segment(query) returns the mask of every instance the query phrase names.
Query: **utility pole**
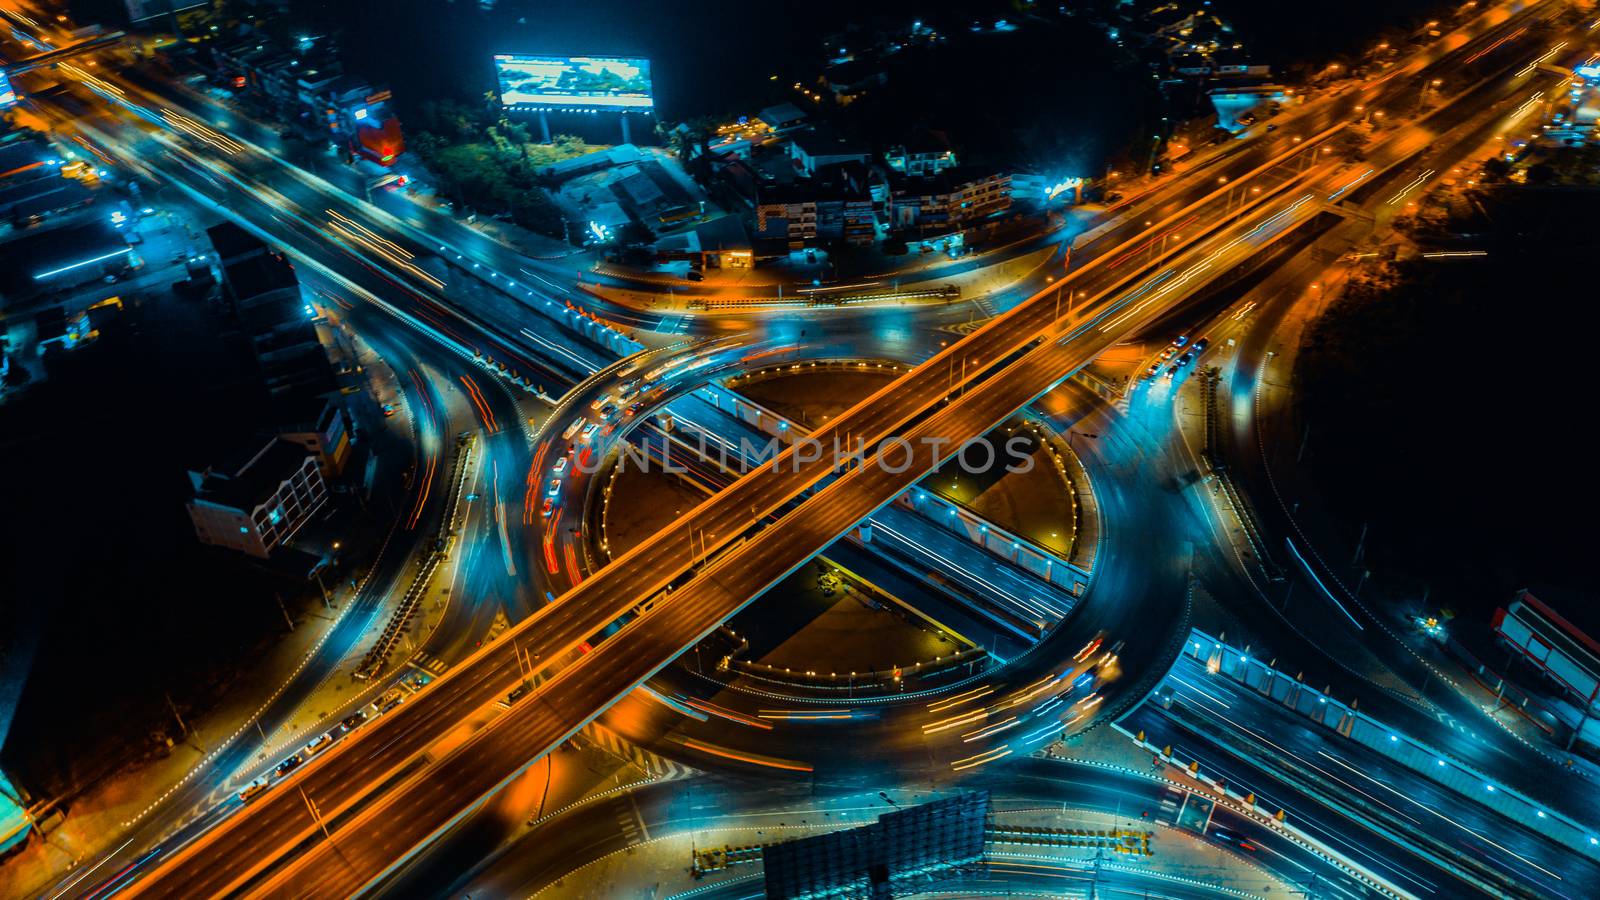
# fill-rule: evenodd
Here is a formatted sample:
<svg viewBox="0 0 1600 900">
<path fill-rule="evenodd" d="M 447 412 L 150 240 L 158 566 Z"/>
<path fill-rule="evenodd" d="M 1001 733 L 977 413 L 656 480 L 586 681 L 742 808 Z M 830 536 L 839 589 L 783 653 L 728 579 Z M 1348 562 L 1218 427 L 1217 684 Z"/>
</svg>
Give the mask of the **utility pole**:
<svg viewBox="0 0 1600 900">
<path fill-rule="evenodd" d="M 294 623 L 284 604 L 280 593 L 275 593 L 274 596 L 288 627 L 291 632 L 294 630 Z"/>
<path fill-rule="evenodd" d="M 1368 530 L 1368 523 L 1363 523 L 1357 545 L 1351 565 L 1359 565 L 1363 555 L 1365 542 Z"/>
<path fill-rule="evenodd" d="M 182 736 L 186 737 L 190 735 L 190 730 L 182 718 L 177 707 L 171 698 L 170 693 L 164 692 L 164 697 L 174 718 L 178 725 Z"/>
<path fill-rule="evenodd" d="M 321 828 L 325 838 L 331 841 L 331 835 L 322 816 L 317 806 L 308 796 L 303 786 L 297 786 L 314 822 Z"/>
<path fill-rule="evenodd" d="M 323 580 L 320 567 L 313 573 L 320 588 L 325 607 L 325 609 L 332 609 L 332 602 L 327 588 Z"/>
</svg>

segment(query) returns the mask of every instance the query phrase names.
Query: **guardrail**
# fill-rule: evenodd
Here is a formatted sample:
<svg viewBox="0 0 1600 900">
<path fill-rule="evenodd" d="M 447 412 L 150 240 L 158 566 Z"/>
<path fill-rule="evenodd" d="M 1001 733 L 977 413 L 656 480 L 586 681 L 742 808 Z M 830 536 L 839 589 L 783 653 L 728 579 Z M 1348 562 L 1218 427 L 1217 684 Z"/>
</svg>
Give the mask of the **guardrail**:
<svg viewBox="0 0 1600 900">
<path fill-rule="evenodd" d="M 458 529 L 460 514 L 460 503 L 470 466 L 471 455 L 475 444 L 475 435 L 467 434 L 458 439 L 456 456 L 453 466 L 447 513 L 442 521 L 434 542 L 400 602 L 392 613 L 382 633 L 364 657 L 354 676 L 361 681 L 374 678 L 386 665 L 401 637 L 421 606 L 421 602 L 438 566 L 449 557 L 450 545 Z"/>
<path fill-rule="evenodd" d="M 1316 723 L 1389 758 L 1467 800 L 1490 809 L 1592 859 L 1600 859 L 1600 829 L 1587 826 L 1454 759 L 1414 737 L 1358 711 L 1354 704 L 1345 704 L 1322 691 L 1318 691 L 1196 628 L 1182 652 L 1205 663 L 1209 669 L 1228 677 L 1289 708 Z"/>
<path fill-rule="evenodd" d="M 1219 492 L 1232 510 L 1250 547 L 1256 558 L 1258 568 L 1267 580 L 1273 582 L 1282 581 L 1283 577 L 1268 552 L 1259 522 L 1253 509 L 1238 492 L 1223 456 L 1221 417 L 1218 407 L 1218 389 L 1220 382 L 1220 369 L 1211 367 L 1199 374 L 1202 397 L 1204 445 L 1201 452 L 1218 485 Z"/>
</svg>

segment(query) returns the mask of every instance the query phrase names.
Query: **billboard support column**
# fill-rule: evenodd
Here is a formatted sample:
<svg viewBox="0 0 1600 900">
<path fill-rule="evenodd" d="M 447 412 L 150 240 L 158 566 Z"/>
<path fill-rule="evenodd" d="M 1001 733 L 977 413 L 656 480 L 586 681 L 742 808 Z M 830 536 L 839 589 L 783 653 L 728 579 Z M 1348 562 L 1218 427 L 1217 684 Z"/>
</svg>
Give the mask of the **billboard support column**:
<svg viewBox="0 0 1600 900">
<path fill-rule="evenodd" d="M 547 112 L 541 108 L 538 114 L 542 143 L 548 144 L 552 143 L 552 138 L 549 126 Z"/>
<path fill-rule="evenodd" d="M 631 143 L 629 119 L 626 113 L 620 115 L 621 124 L 622 143 L 627 144 Z"/>
</svg>

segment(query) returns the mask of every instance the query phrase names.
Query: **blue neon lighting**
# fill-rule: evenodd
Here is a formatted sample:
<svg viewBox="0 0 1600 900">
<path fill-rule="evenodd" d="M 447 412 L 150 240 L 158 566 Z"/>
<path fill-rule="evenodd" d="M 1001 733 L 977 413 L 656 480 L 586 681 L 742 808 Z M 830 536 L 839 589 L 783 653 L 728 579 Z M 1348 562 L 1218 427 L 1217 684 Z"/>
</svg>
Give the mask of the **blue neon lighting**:
<svg viewBox="0 0 1600 900">
<path fill-rule="evenodd" d="M 56 269 L 34 275 L 33 280 L 42 280 L 68 271 L 130 253 L 132 248 L 126 247 L 117 251 L 75 263 Z"/>
</svg>

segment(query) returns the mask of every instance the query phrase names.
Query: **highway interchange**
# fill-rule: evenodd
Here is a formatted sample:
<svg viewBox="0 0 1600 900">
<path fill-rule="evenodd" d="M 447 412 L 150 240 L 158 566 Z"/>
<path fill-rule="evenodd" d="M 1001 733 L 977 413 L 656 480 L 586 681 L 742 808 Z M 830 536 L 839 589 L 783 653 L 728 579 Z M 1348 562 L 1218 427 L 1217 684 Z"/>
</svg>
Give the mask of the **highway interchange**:
<svg viewBox="0 0 1600 900">
<path fill-rule="evenodd" d="M 486 490 L 471 510 L 451 605 L 425 649 L 452 664 L 441 677 L 318 756 L 288 783 L 240 806 L 233 787 L 268 770 L 265 742 L 239 737 L 134 830 L 134 838 L 96 868 L 128 896 L 347 895 L 381 889 L 501 788 L 614 704 L 646 708 L 637 739 L 661 738 L 676 715 L 635 690 L 653 677 L 693 681 L 663 667 L 813 556 L 882 510 L 960 446 L 1034 404 L 1065 429 L 1083 421 L 1098 437 L 1077 449 L 1092 477 L 1105 533 L 1089 595 L 1044 641 L 981 684 L 1002 696 L 1044 683 L 1070 685 L 1089 667 L 1072 656 L 1103 634 L 1118 644 L 1123 678 L 1101 682 L 1098 706 L 1073 727 L 1086 730 L 1129 711 L 1172 665 L 1189 620 L 1192 570 L 1199 566 L 1246 596 L 1271 591 L 1211 524 L 1218 507 L 1165 486 L 1188 467 L 1158 380 L 1139 384 L 1125 416 L 1069 376 L 1115 346 L 1183 320 L 1194 299 L 1259 258 L 1280 266 L 1315 223 L 1386 215 L 1435 155 L 1458 152 L 1552 76 L 1525 63 L 1545 58 L 1562 37 L 1536 23 L 1558 4 L 1494 8 L 1362 86 L 1292 107 L 1276 122 L 1129 202 L 1075 242 L 1071 254 L 990 300 L 1001 314 L 959 341 L 939 329 L 969 316 L 947 306 L 681 317 L 620 310 L 571 287 L 572 269 L 526 257 L 450 219 L 380 192 L 372 205 L 274 158 L 270 133 L 236 117 L 230 132 L 174 133 L 172 109 L 215 122 L 209 102 L 145 67 L 64 84 L 35 103 L 40 113 L 185 202 L 240 221 L 293 253 L 304 282 L 382 357 L 400 384 L 418 472 L 385 553 L 307 668 L 259 716 L 270 728 L 358 643 L 443 509 L 423 488 L 455 433 L 481 431 Z M 631 417 L 642 434 L 692 400 L 685 393 L 757 350 L 805 345 L 816 355 L 898 359 L 916 367 L 812 433 L 821 440 L 876 448 L 901 439 L 913 449 L 906 469 L 805 459 L 792 452 L 738 479 L 725 474 L 676 526 L 606 562 L 586 545 L 592 535 L 556 524 L 583 509 L 535 510 L 569 424 L 631 364 L 625 331 L 729 335 L 723 363 L 682 382 Z M 1085 773 L 1030 755 L 1055 738 L 1050 729 L 951 746 L 917 729 L 938 699 L 894 702 L 865 722 L 784 732 L 779 754 L 761 729 L 716 728 L 717 748 L 750 758 L 798 760 L 833 790 L 906 781 L 989 784 L 1021 798 L 1103 807 L 1115 795 L 1156 803 L 1169 786 L 1136 774 Z M 1485 723 L 1469 734 L 1438 726 L 1440 709 L 1471 723 L 1477 710 L 1450 691 L 1419 692 L 1428 667 L 1398 639 L 1373 651 L 1390 673 L 1326 661 L 1382 710 L 1427 731 L 1439 747 L 1488 771 L 1543 763 Z M 1132 715 L 1166 730 L 1209 769 L 1292 796 L 1292 818 L 1318 829 L 1340 853 L 1369 857 L 1375 838 L 1252 756 L 1216 746 L 1203 722 L 1209 698 L 1188 696 L 1180 718 L 1141 705 Z M 1547 896 L 1583 896 L 1594 866 L 1519 834 L 1510 873 Z M 1354 160 L 1343 142 L 1359 107 L 1394 106 L 1432 77 L 1450 84 L 1430 118 L 1382 133 Z M 1237 396 L 1250 397 L 1273 321 L 1265 308 L 1239 326 Z M 1230 827 L 1357 891 L 1347 872 L 1247 818 Z M 1452 896 L 1453 876 L 1377 859 L 1386 882 L 1404 894 Z M 1259 466 L 1245 466 L 1245 489 L 1273 535 L 1295 530 Z M 1261 626 L 1285 654 L 1323 655 L 1292 620 Z M 1441 791 L 1430 806 L 1467 810 L 1478 836 L 1508 825 Z M 497 713 L 497 702 L 536 670 L 542 675 L 530 694 Z M 653 810 L 671 805 L 672 787 L 643 788 L 638 802 Z M 1392 771 L 1413 798 L 1430 790 L 1424 779 Z M 1234 442 L 1249 446 L 1253 422 L 1236 416 Z M 702 351 L 688 343 L 660 352 L 663 361 Z M 94 876 L 64 886 L 82 894 L 104 883 Z M 606 825 L 577 818 L 569 838 Z M 718 757 L 689 753 L 694 764 L 712 770 Z M 511 626 L 490 641 L 496 613 Z M 763 802 L 754 789 L 728 806 Z M 527 411 L 542 405 L 550 412 L 535 426 Z M 573 306 L 617 324 L 605 329 Z"/>
</svg>

